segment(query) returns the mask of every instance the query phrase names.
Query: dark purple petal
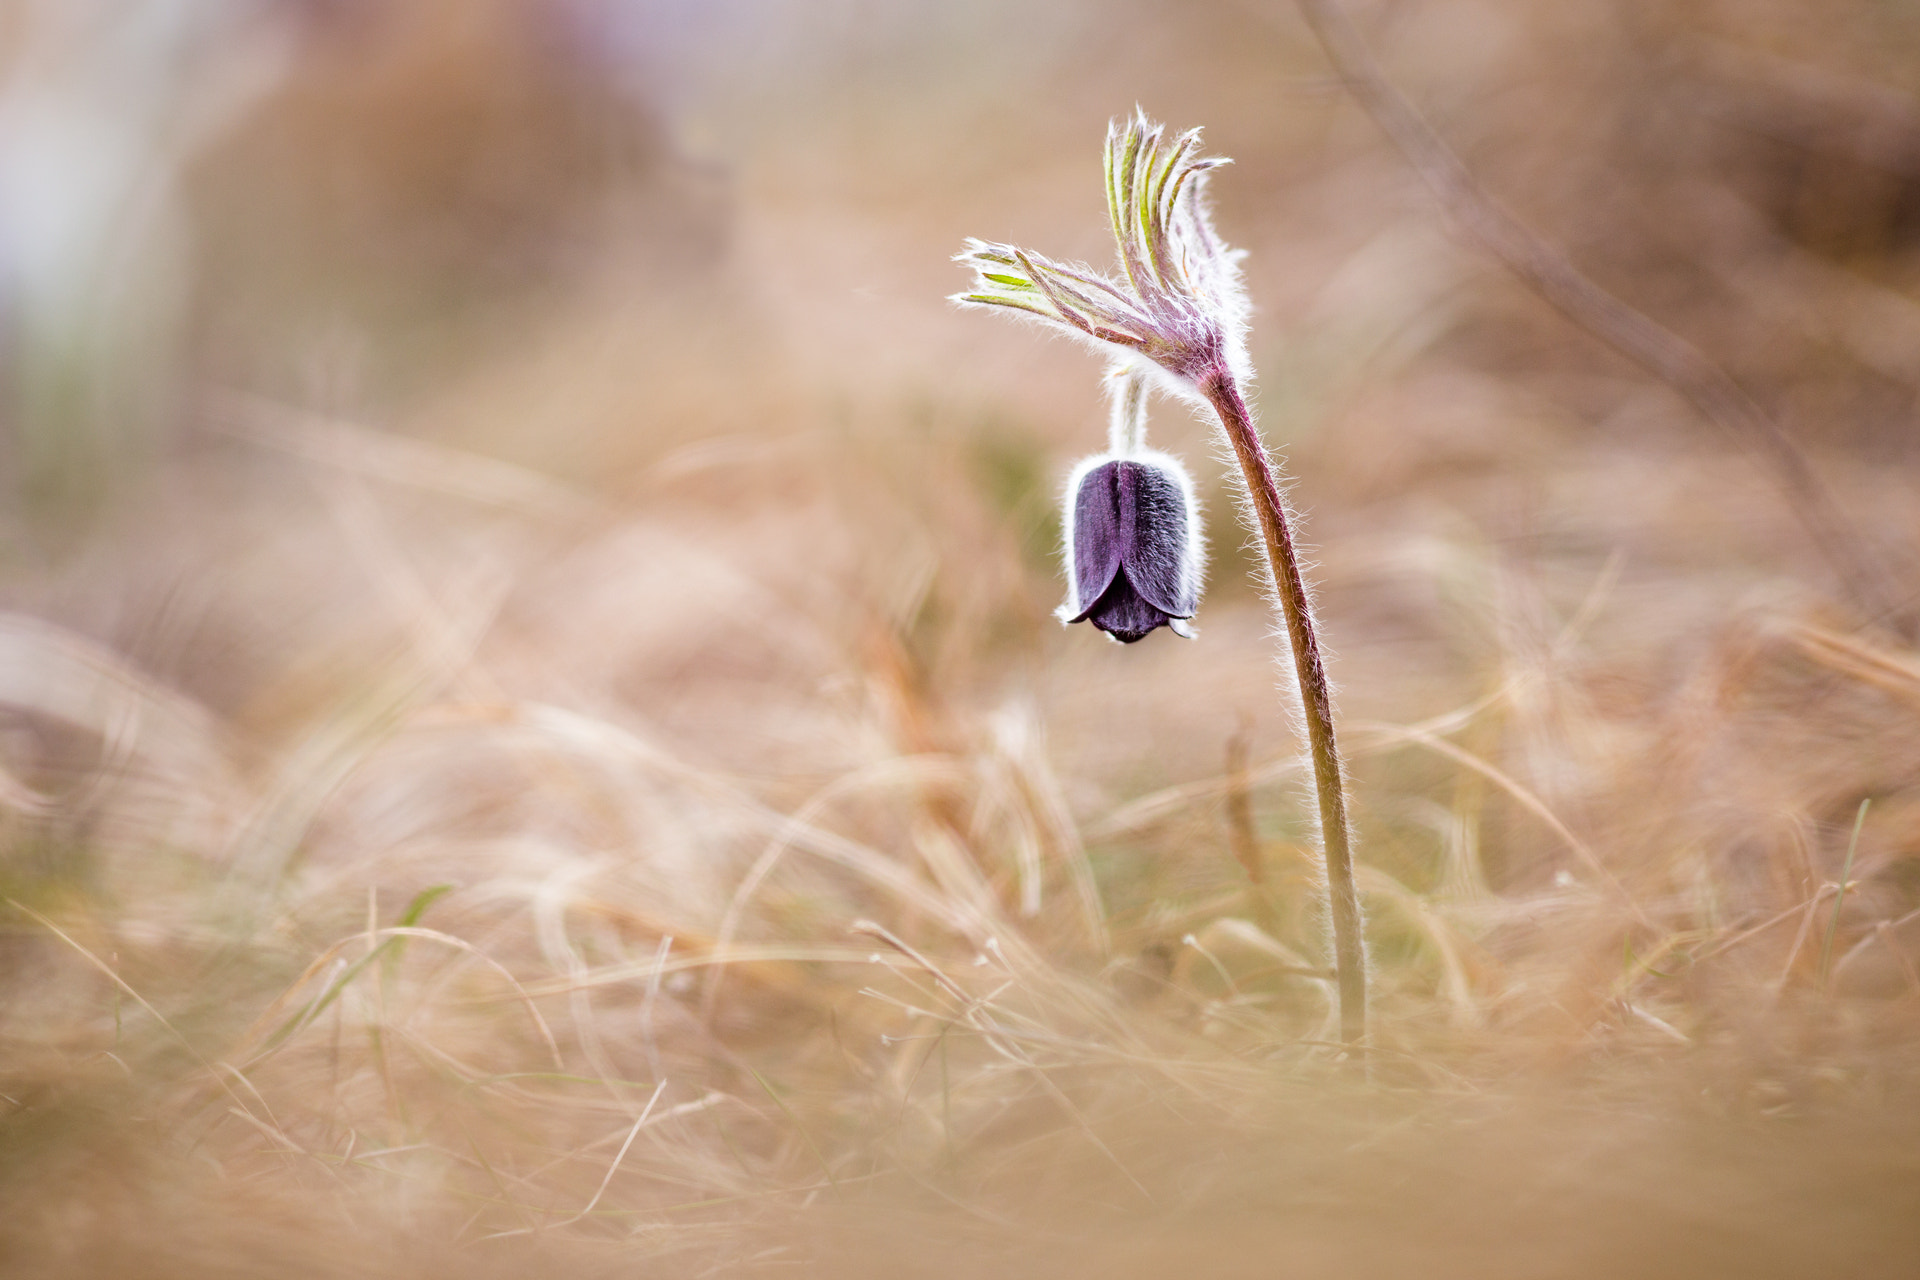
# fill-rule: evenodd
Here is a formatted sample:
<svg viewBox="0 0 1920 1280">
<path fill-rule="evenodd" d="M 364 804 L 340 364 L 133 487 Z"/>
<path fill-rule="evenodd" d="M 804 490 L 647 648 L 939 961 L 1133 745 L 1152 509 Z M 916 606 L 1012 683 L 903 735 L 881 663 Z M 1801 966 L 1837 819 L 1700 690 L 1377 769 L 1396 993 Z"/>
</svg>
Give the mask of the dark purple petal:
<svg viewBox="0 0 1920 1280">
<path fill-rule="evenodd" d="M 1072 602 L 1077 612 L 1072 622 L 1084 621 L 1119 573 L 1127 541 L 1123 531 L 1117 473 L 1124 464 L 1116 461 L 1092 469 L 1082 479 L 1075 497 L 1072 526 L 1074 578 L 1078 598 Z"/>
<path fill-rule="evenodd" d="M 1135 591 L 1126 573 L 1122 571 L 1088 613 L 1087 617 L 1095 627 L 1123 643 L 1134 643 L 1159 627 L 1170 623 L 1169 615 L 1146 601 Z"/>
<path fill-rule="evenodd" d="M 1137 594 L 1164 614 L 1182 619 L 1192 617 L 1197 607 L 1198 576 L 1188 573 L 1190 524 L 1185 490 L 1177 478 L 1153 463 L 1128 461 L 1119 463 L 1118 489 L 1123 536 L 1122 565 Z"/>
<path fill-rule="evenodd" d="M 1129 459 L 1106 461 L 1085 473 L 1076 490 L 1071 531 L 1076 613 L 1068 622 L 1092 621 L 1097 628 L 1128 644 L 1164 625 L 1191 617 L 1197 605 L 1197 575 L 1193 570 L 1192 527 L 1187 492 L 1176 471 L 1153 461 Z"/>
</svg>

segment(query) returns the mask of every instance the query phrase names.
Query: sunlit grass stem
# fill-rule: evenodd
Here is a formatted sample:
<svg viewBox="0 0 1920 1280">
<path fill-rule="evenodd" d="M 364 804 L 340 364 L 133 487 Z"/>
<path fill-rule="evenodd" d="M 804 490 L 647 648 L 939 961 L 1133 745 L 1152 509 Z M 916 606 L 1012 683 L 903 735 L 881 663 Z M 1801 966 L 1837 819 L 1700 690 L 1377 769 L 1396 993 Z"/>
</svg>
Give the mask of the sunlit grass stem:
<svg viewBox="0 0 1920 1280">
<path fill-rule="evenodd" d="M 1832 951 L 1847 891 L 1850 883 L 1861 830 L 1871 802 L 1870 796 L 1859 805 L 1853 825 L 1839 883 L 1836 888 L 1834 907 L 1824 935 L 1819 962 L 1819 990 L 1822 995 L 1826 993 L 1830 980 Z"/>
</svg>

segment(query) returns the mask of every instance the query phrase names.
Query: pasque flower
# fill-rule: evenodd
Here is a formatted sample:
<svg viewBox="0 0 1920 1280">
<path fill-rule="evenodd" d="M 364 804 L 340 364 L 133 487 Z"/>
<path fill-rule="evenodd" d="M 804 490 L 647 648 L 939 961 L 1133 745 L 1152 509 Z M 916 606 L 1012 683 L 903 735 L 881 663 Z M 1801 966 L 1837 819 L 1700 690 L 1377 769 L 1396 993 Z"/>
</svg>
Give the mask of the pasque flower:
<svg viewBox="0 0 1920 1280">
<path fill-rule="evenodd" d="M 1142 447 L 1145 395 L 1135 372 L 1123 368 L 1116 371 L 1111 451 L 1083 460 L 1074 470 L 1066 486 L 1062 542 L 1069 597 L 1058 613 L 1067 624 L 1087 621 L 1121 643 L 1134 643 L 1162 625 L 1187 638 L 1194 634 L 1187 624 L 1197 608 L 1201 585 L 1203 540 L 1191 480 L 1177 459 Z"/>
<path fill-rule="evenodd" d="M 1358 1051 L 1365 1037 L 1366 978 L 1362 918 L 1352 861 L 1343 765 L 1336 740 L 1331 685 L 1323 664 L 1312 603 L 1292 531 L 1294 519 L 1243 391 L 1251 373 L 1244 340 L 1247 314 L 1237 251 L 1228 249 L 1211 228 L 1203 191 L 1208 172 L 1225 161 L 1200 155 L 1198 129 L 1171 137 L 1137 112 L 1109 126 L 1105 151 L 1106 200 L 1118 251 L 1119 275 L 1111 276 L 1005 244 L 970 239 L 957 260 L 975 271 L 974 289 L 953 298 L 963 304 L 1011 309 L 1117 356 L 1124 372 L 1120 403 L 1144 404 L 1141 376 L 1214 411 L 1244 484 L 1248 523 L 1258 533 L 1272 596 L 1288 645 L 1312 772 L 1326 866 L 1343 1037 Z M 1068 621 L 1088 620 L 1121 642 L 1134 642 L 1163 624 L 1183 633 L 1198 596 L 1199 542 L 1191 491 L 1177 462 L 1141 449 L 1143 413 L 1117 411 L 1111 451 L 1081 464 L 1070 483 L 1065 523 L 1069 600 L 1061 615 Z"/>
<path fill-rule="evenodd" d="M 1197 607 L 1199 587 L 1191 489 L 1184 474 L 1163 454 L 1123 459 L 1095 457 L 1077 467 L 1070 489 L 1073 495 L 1066 519 L 1069 601 L 1060 612 L 1067 623 L 1087 621 L 1122 643 L 1133 643 L 1164 624 L 1189 639 L 1193 633 L 1187 625 Z"/>
<path fill-rule="evenodd" d="M 1119 257 L 1117 278 L 1010 245 L 971 240 L 957 260 L 975 269 L 976 288 L 953 299 L 964 304 L 1010 308 L 1098 345 L 1117 360 L 1111 450 L 1077 466 L 1066 491 L 1063 546 L 1069 591 L 1059 615 L 1068 623 L 1086 621 L 1124 643 L 1133 643 L 1164 624 L 1185 637 L 1200 593 L 1201 545 L 1191 482 L 1176 459 L 1144 450 L 1145 375 L 1178 393 L 1203 397 L 1207 383 L 1242 374 L 1246 307 L 1239 281 L 1238 252 L 1227 249 L 1212 230 L 1203 197 L 1205 174 L 1226 160 L 1200 156 L 1197 128 L 1167 141 L 1164 129 L 1137 113 L 1110 125 L 1105 148 L 1106 197 Z"/>
</svg>

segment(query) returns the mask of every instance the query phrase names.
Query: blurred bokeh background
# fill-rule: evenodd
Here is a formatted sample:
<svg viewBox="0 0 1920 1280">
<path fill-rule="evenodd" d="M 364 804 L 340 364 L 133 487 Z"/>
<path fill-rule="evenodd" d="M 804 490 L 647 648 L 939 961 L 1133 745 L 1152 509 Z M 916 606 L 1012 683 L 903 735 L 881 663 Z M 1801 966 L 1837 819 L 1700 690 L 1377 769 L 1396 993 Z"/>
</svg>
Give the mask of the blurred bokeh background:
<svg viewBox="0 0 1920 1280">
<path fill-rule="evenodd" d="M 1751 394 L 1840 502 L 1896 598 L 1852 599 L 1759 452 L 1460 242 L 1283 0 L 5 0 L 0 6 L 0 894 L 0 1256 L 21 1275 L 1048 1274 L 1389 1275 L 1906 1275 L 1919 1244 L 1920 672 L 1909 612 L 1920 603 L 1920 7 L 1878 0 L 1368 0 L 1351 8 L 1387 68 L 1495 197 L 1599 284 L 1697 346 Z M 1212 560 L 1199 640 L 1117 645 L 1055 623 L 1058 485 L 1105 434 L 1098 361 L 1080 348 L 946 303 L 968 234 L 1107 263 L 1098 151 L 1107 120 L 1138 105 L 1235 160 L 1212 183 L 1220 231 L 1246 250 L 1261 422 L 1298 486 L 1354 773 L 1379 1008 L 1370 1081 L 1330 1047 L 1315 877 L 1270 628 L 1209 427 L 1182 404 L 1155 405 L 1154 443 L 1189 460 L 1205 500 Z"/>
</svg>

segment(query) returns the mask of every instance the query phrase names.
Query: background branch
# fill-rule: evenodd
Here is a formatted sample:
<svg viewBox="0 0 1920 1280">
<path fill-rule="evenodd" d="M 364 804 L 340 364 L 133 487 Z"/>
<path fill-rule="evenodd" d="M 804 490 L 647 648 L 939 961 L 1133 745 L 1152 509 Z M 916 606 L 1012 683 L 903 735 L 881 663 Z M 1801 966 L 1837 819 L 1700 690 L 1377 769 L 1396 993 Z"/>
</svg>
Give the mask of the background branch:
<svg viewBox="0 0 1920 1280">
<path fill-rule="evenodd" d="M 1912 593 L 1903 588 L 1815 471 L 1803 450 L 1737 382 L 1696 347 L 1591 281 L 1562 253 L 1526 227 L 1484 190 L 1449 146 L 1385 74 L 1339 0 L 1298 0 L 1298 7 L 1348 89 L 1434 193 L 1456 232 L 1494 257 L 1565 316 L 1678 391 L 1702 414 L 1762 456 L 1811 540 L 1862 612 L 1911 639 L 1915 628 Z"/>
</svg>

